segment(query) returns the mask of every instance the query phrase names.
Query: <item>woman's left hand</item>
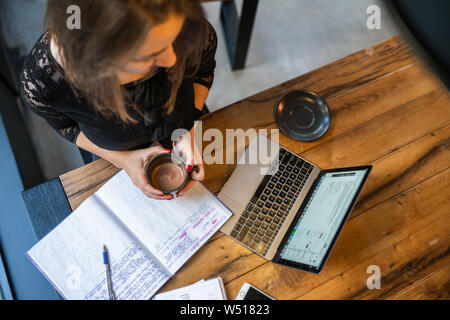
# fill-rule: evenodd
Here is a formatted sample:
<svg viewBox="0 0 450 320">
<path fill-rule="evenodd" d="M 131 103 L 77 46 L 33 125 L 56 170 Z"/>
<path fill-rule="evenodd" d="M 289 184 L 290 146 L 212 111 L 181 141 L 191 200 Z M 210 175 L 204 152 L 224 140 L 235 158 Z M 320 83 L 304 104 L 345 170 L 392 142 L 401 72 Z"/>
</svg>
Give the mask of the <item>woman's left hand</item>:
<svg viewBox="0 0 450 320">
<path fill-rule="evenodd" d="M 187 171 L 191 173 L 190 178 L 191 178 L 185 186 L 181 190 L 176 193 L 177 197 L 181 196 L 189 190 L 198 181 L 202 181 L 205 177 L 205 173 L 203 163 L 202 156 L 199 149 L 195 144 L 194 131 L 194 127 L 191 131 L 179 137 L 178 140 L 173 142 L 173 148 L 172 152 L 183 158 L 186 164 Z M 199 170 L 197 171 L 193 170 L 194 164 Z"/>
</svg>

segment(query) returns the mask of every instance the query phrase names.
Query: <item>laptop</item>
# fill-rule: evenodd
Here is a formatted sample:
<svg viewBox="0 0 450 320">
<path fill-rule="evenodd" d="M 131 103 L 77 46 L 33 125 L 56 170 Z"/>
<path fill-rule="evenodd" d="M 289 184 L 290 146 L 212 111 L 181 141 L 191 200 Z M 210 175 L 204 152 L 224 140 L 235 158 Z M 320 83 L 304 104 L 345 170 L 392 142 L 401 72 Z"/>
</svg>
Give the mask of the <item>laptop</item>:
<svg viewBox="0 0 450 320">
<path fill-rule="evenodd" d="M 263 135 L 256 134 L 238 160 L 238 164 L 218 195 L 219 199 L 236 214 L 221 228 L 221 231 L 259 255 L 276 263 L 318 274 L 322 269 L 354 205 L 371 170 L 372 165 L 324 170 Z M 258 154 L 256 161 L 249 161 L 254 155 Z"/>
</svg>

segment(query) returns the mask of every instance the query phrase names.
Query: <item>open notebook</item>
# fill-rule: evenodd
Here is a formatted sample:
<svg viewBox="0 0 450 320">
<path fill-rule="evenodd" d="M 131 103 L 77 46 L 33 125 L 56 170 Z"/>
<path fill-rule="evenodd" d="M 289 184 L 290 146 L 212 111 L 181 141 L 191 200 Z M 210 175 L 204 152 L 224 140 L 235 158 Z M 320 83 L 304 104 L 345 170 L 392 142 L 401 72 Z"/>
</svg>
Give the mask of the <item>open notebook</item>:
<svg viewBox="0 0 450 320">
<path fill-rule="evenodd" d="M 201 183 L 197 182 L 183 197 L 170 200 L 157 200 L 146 197 L 132 182 L 123 169 L 112 178 L 93 195 L 86 200 L 71 214 L 53 230 L 27 252 L 26 254 L 65 299 L 108 299 L 108 294 L 105 270 L 102 255 L 103 244 L 107 246 L 110 260 L 113 286 L 117 299 L 150 299 L 164 283 L 173 276 L 188 259 L 231 217 L 232 212 Z"/>
</svg>

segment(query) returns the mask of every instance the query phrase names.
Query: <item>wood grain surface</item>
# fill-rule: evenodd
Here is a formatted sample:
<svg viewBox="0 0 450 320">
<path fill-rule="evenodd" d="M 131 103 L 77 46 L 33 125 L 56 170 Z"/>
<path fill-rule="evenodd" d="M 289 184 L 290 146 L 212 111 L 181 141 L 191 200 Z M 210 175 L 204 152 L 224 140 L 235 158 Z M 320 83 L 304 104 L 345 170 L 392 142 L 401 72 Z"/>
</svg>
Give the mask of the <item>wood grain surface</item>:
<svg viewBox="0 0 450 320">
<path fill-rule="evenodd" d="M 249 282 L 278 299 L 448 299 L 450 290 L 450 234 L 450 152 L 450 96 L 448 91 L 398 36 L 290 80 L 202 117 L 203 131 L 214 127 L 224 134 L 227 129 L 277 129 L 272 109 L 284 93 L 296 89 L 307 89 L 316 92 L 328 102 L 332 113 L 332 124 L 327 133 L 317 141 L 306 143 L 293 140 L 280 132 L 279 143 L 323 168 L 373 164 L 372 173 L 321 274 L 315 275 L 273 263 L 258 256 L 228 237 L 219 232 L 162 288 L 161 292 L 189 284 L 201 279 L 219 276 L 223 278 L 229 299 L 234 299 L 243 282 Z M 119 170 L 102 159 L 60 176 L 61 181 L 73 210 Z M 231 164 L 206 164 L 206 185 L 213 193 L 218 193 L 236 165 Z M 223 149 L 210 153 L 206 147 L 212 142 L 204 141 L 204 158 L 230 153 L 234 158 L 241 148 L 224 140 Z M 379 266 L 381 273 L 381 289 L 368 289 L 366 282 L 368 277 L 367 268 L 372 265 Z"/>
</svg>

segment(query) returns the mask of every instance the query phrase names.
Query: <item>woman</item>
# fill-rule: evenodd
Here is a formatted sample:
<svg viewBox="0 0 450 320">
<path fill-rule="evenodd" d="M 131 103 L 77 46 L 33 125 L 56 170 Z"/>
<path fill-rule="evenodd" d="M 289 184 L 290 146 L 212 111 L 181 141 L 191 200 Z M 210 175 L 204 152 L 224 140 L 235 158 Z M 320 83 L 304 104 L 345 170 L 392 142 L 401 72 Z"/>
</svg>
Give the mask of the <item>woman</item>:
<svg viewBox="0 0 450 320">
<path fill-rule="evenodd" d="M 47 30 L 38 41 L 25 61 L 21 84 L 22 98 L 33 111 L 42 117 L 60 134 L 69 141 L 125 170 L 137 187 L 148 196 L 157 199 L 173 199 L 173 195 L 165 195 L 147 183 L 144 173 L 144 165 L 152 155 L 170 151 L 159 146 L 148 147 L 157 141 L 166 148 L 173 146 L 175 152 L 185 157 L 188 171 L 193 167 L 193 153 L 199 153 L 193 141 L 185 135 L 172 145 L 171 136 L 173 130 L 183 128 L 192 132 L 194 121 L 199 118 L 213 81 L 217 40 L 215 32 L 204 16 L 202 7 L 196 0 L 49 0 L 46 15 Z M 80 8 L 81 28 L 72 30 L 67 27 L 67 8 L 73 4 Z M 195 163 L 199 168 L 198 172 L 192 171 L 191 180 L 177 195 L 181 197 L 198 180 L 204 180 L 204 169 L 201 163 Z"/>
</svg>

